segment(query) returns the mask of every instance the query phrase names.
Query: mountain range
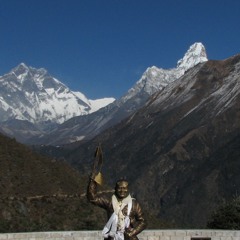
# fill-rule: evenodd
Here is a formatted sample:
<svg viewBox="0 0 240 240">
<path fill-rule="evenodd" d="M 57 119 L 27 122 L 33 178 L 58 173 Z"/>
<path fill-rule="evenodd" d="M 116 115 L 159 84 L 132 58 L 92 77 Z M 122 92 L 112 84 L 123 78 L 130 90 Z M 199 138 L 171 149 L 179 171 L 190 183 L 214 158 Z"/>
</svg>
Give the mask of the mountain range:
<svg viewBox="0 0 240 240">
<path fill-rule="evenodd" d="M 189 70 L 181 77 L 170 83 L 166 87 L 152 95 L 143 107 L 113 127 L 107 129 L 89 141 L 79 143 L 70 149 L 70 146 L 58 148 L 56 153 L 63 157 L 76 168 L 83 173 L 90 172 L 96 146 L 100 143 L 102 147 L 104 156 L 102 172 L 106 182 L 111 185 L 119 178 L 127 178 L 131 184 L 132 195 L 141 200 L 148 213 L 156 214 L 159 219 L 169 223 L 171 227 L 184 228 L 205 228 L 211 214 L 217 206 L 239 194 L 240 184 L 240 79 L 240 54 L 227 59 L 219 61 L 210 60 L 199 64 Z M 54 149 L 49 147 L 47 154 L 54 154 Z"/>
<path fill-rule="evenodd" d="M 80 92 L 73 92 L 68 87 L 52 76 L 43 68 L 38 69 L 30 67 L 22 63 L 0 78 L 0 91 L 1 115 L 1 122 L 11 119 L 25 120 L 35 124 L 40 124 L 46 122 L 58 123 L 59 124 L 75 116 L 83 115 L 91 113 L 115 100 L 116 99 L 110 98 L 91 100 L 87 99 L 85 95 Z"/>
<path fill-rule="evenodd" d="M 147 215 L 151 215 L 162 221 L 172 228 L 205 228 L 210 215 L 221 203 L 239 195 L 240 181 L 239 169 L 240 165 L 240 54 L 224 60 L 208 60 L 204 46 L 200 43 L 195 43 L 189 49 L 182 59 L 178 61 L 176 68 L 166 70 L 155 67 L 148 68 L 140 79 L 123 97 L 92 113 L 82 116 L 76 116 L 57 126 L 43 128 L 41 139 L 39 133 L 35 134 L 36 124 L 32 122 L 31 129 L 28 121 L 18 120 L 18 125 L 14 125 L 17 119 L 9 120 L 4 129 L 16 134 L 23 141 L 30 143 L 41 143 L 43 146 L 31 146 L 38 152 L 63 160 L 79 171 L 81 176 L 86 176 L 90 171 L 96 146 L 100 143 L 103 150 L 103 164 L 101 170 L 108 187 L 114 185 L 116 180 L 123 177 L 128 179 L 130 183 L 131 195 L 140 201 Z M 7 169 L 17 169 L 14 161 L 8 161 Z M 1 151 L 8 149 L 7 140 L 3 140 Z M 17 151 L 11 147 L 8 156 Z M 95 211 L 95 215 L 102 219 L 101 214 Z M 26 153 L 22 159 L 29 159 Z M 12 158 L 18 160 L 18 154 Z M 9 188 L 2 188 L 3 192 Z"/>
<path fill-rule="evenodd" d="M 68 87 L 52 76 L 44 68 L 37 69 L 21 63 L 8 73 L 0 77 L 0 108 L 1 120 L 0 120 L 2 132 L 10 136 L 15 137 L 20 141 L 24 140 L 24 136 L 39 135 L 53 128 L 71 118 L 75 116 L 83 115 L 91 113 L 107 105 L 115 100 L 114 98 L 108 98 L 93 100 L 87 99 L 85 95 L 80 92 L 71 91 Z"/>
<path fill-rule="evenodd" d="M 201 43 L 194 43 L 188 50 L 182 59 L 178 60 L 176 68 L 168 69 L 157 68 L 156 66 L 150 67 L 144 72 L 142 76 L 128 92 L 119 99 L 115 100 L 111 98 L 107 98 L 103 100 L 97 100 L 93 101 L 89 100 L 81 93 L 72 92 L 63 84 L 48 74 L 46 70 L 42 69 L 37 69 L 21 64 L 9 73 L 0 78 L 0 82 L 2 90 L 1 95 L 0 110 L 3 117 L 1 123 L 0 131 L 10 136 L 14 136 L 19 141 L 28 144 L 60 145 L 83 140 L 85 141 L 92 138 L 107 128 L 113 126 L 143 106 L 149 97 L 154 93 L 160 90 L 183 75 L 194 66 L 202 62 L 208 61 L 205 48 Z M 95 107 L 100 102 L 100 107 Z"/>
</svg>

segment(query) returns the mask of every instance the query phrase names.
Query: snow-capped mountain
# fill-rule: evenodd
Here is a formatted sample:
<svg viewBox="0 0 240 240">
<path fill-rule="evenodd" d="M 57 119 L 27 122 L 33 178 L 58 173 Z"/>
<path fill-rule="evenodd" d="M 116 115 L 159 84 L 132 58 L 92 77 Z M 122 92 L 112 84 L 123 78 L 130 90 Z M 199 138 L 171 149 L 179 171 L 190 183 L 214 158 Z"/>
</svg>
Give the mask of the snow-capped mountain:
<svg viewBox="0 0 240 240">
<path fill-rule="evenodd" d="M 91 114 L 70 119 L 61 125 L 54 131 L 40 139 L 40 143 L 49 144 L 60 144 L 89 139 L 95 136 L 104 130 L 118 123 L 143 106 L 151 95 L 167 86 L 170 83 L 183 76 L 186 71 L 198 64 L 207 61 L 207 57 L 205 48 L 202 43 L 196 43 L 191 46 L 182 59 L 177 62 L 177 67 L 170 69 L 164 69 L 154 66 L 147 69 L 142 76 L 136 83 L 124 96 L 105 107 Z"/>
<path fill-rule="evenodd" d="M 149 67 L 144 73 L 138 82 L 127 92 L 125 96 L 124 95 L 120 101 L 125 102 L 130 99 L 137 95 L 143 91 L 149 95 L 151 95 L 157 91 L 161 90 L 161 89 L 177 79 L 182 76 L 185 72 L 199 63 L 204 62 L 208 60 L 205 48 L 202 43 L 194 43 L 189 49 L 184 56 L 184 57 L 177 62 L 177 67 L 170 69 L 165 69 L 159 68 L 155 66 Z"/>
<path fill-rule="evenodd" d="M 76 116 L 88 114 L 98 110 L 99 109 L 114 101 L 114 98 L 109 98 L 94 100 L 89 100 L 85 95 L 80 92 L 74 92 L 58 80 L 50 75 L 46 70 L 42 68 L 38 69 L 30 67 L 23 63 L 22 63 L 6 74 L 0 77 L 0 106 L 1 122 L 11 119 L 26 120 L 35 124 L 40 124 L 46 122 L 56 123 L 60 124 L 69 119 Z"/>
</svg>

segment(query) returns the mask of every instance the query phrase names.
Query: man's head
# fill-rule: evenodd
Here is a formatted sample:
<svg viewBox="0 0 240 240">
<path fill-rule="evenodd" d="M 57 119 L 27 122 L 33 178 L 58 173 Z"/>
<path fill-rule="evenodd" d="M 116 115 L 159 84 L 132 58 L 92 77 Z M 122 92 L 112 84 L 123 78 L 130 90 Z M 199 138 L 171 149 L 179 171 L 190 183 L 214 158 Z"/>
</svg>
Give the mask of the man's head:
<svg viewBox="0 0 240 240">
<path fill-rule="evenodd" d="M 128 186 L 129 185 L 127 181 L 125 180 L 118 180 L 116 183 L 115 189 L 115 193 L 116 195 L 120 200 L 125 198 L 129 195 L 129 191 Z"/>
</svg>

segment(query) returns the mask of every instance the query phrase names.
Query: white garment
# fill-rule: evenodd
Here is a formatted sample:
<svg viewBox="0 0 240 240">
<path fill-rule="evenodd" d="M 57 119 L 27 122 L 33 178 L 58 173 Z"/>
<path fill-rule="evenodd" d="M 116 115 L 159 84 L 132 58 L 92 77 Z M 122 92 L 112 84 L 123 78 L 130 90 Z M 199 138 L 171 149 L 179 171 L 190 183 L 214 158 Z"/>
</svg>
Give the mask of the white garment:
<svg viewBox="0 0 240 240">
<path fill-rule="evenodd" d="M 104 238 L 112 237 L 115 240 L 124 240 L 124 234 L 125 228 L 129 228 L 130 222 L 129 216 L 132 206 L 132 199 L 129 193 L 128 197 L 124 198 L 122 201 L 118 201 L 115 195 L 112 196 L 112 201 L 113 209 L 114 211 L 112 215 L 105 226 L 102 232 Z M 124 216 L 122 212 L 123 209 L 127 204 L 128 206 L 127 216 Z"/>
</svg>

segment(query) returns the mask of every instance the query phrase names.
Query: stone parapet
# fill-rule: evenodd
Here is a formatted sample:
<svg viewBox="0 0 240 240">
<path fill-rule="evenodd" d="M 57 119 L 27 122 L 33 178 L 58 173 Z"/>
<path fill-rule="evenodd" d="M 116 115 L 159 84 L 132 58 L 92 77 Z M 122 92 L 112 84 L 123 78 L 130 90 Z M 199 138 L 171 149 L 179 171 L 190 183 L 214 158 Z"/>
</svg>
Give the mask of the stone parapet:
<svg viewBox="0 0 240 240">
<path fill-rule="evenodd" d="M 240 240 L 240 231 L 224 230 L 200 230 L 202 229 L 196 230 L 173 230 L 169 229 L 167 230 L 146 230 L 142 232 L 142 233 L 138 235 L 139 240 Z M 0 234 L 0 240 L 6 239 L 9 240 L 102 240 L 101 231 L 65 231 L 61 232 L 40 232 L 18 233 L 6 233 Z"/>
</svg>

